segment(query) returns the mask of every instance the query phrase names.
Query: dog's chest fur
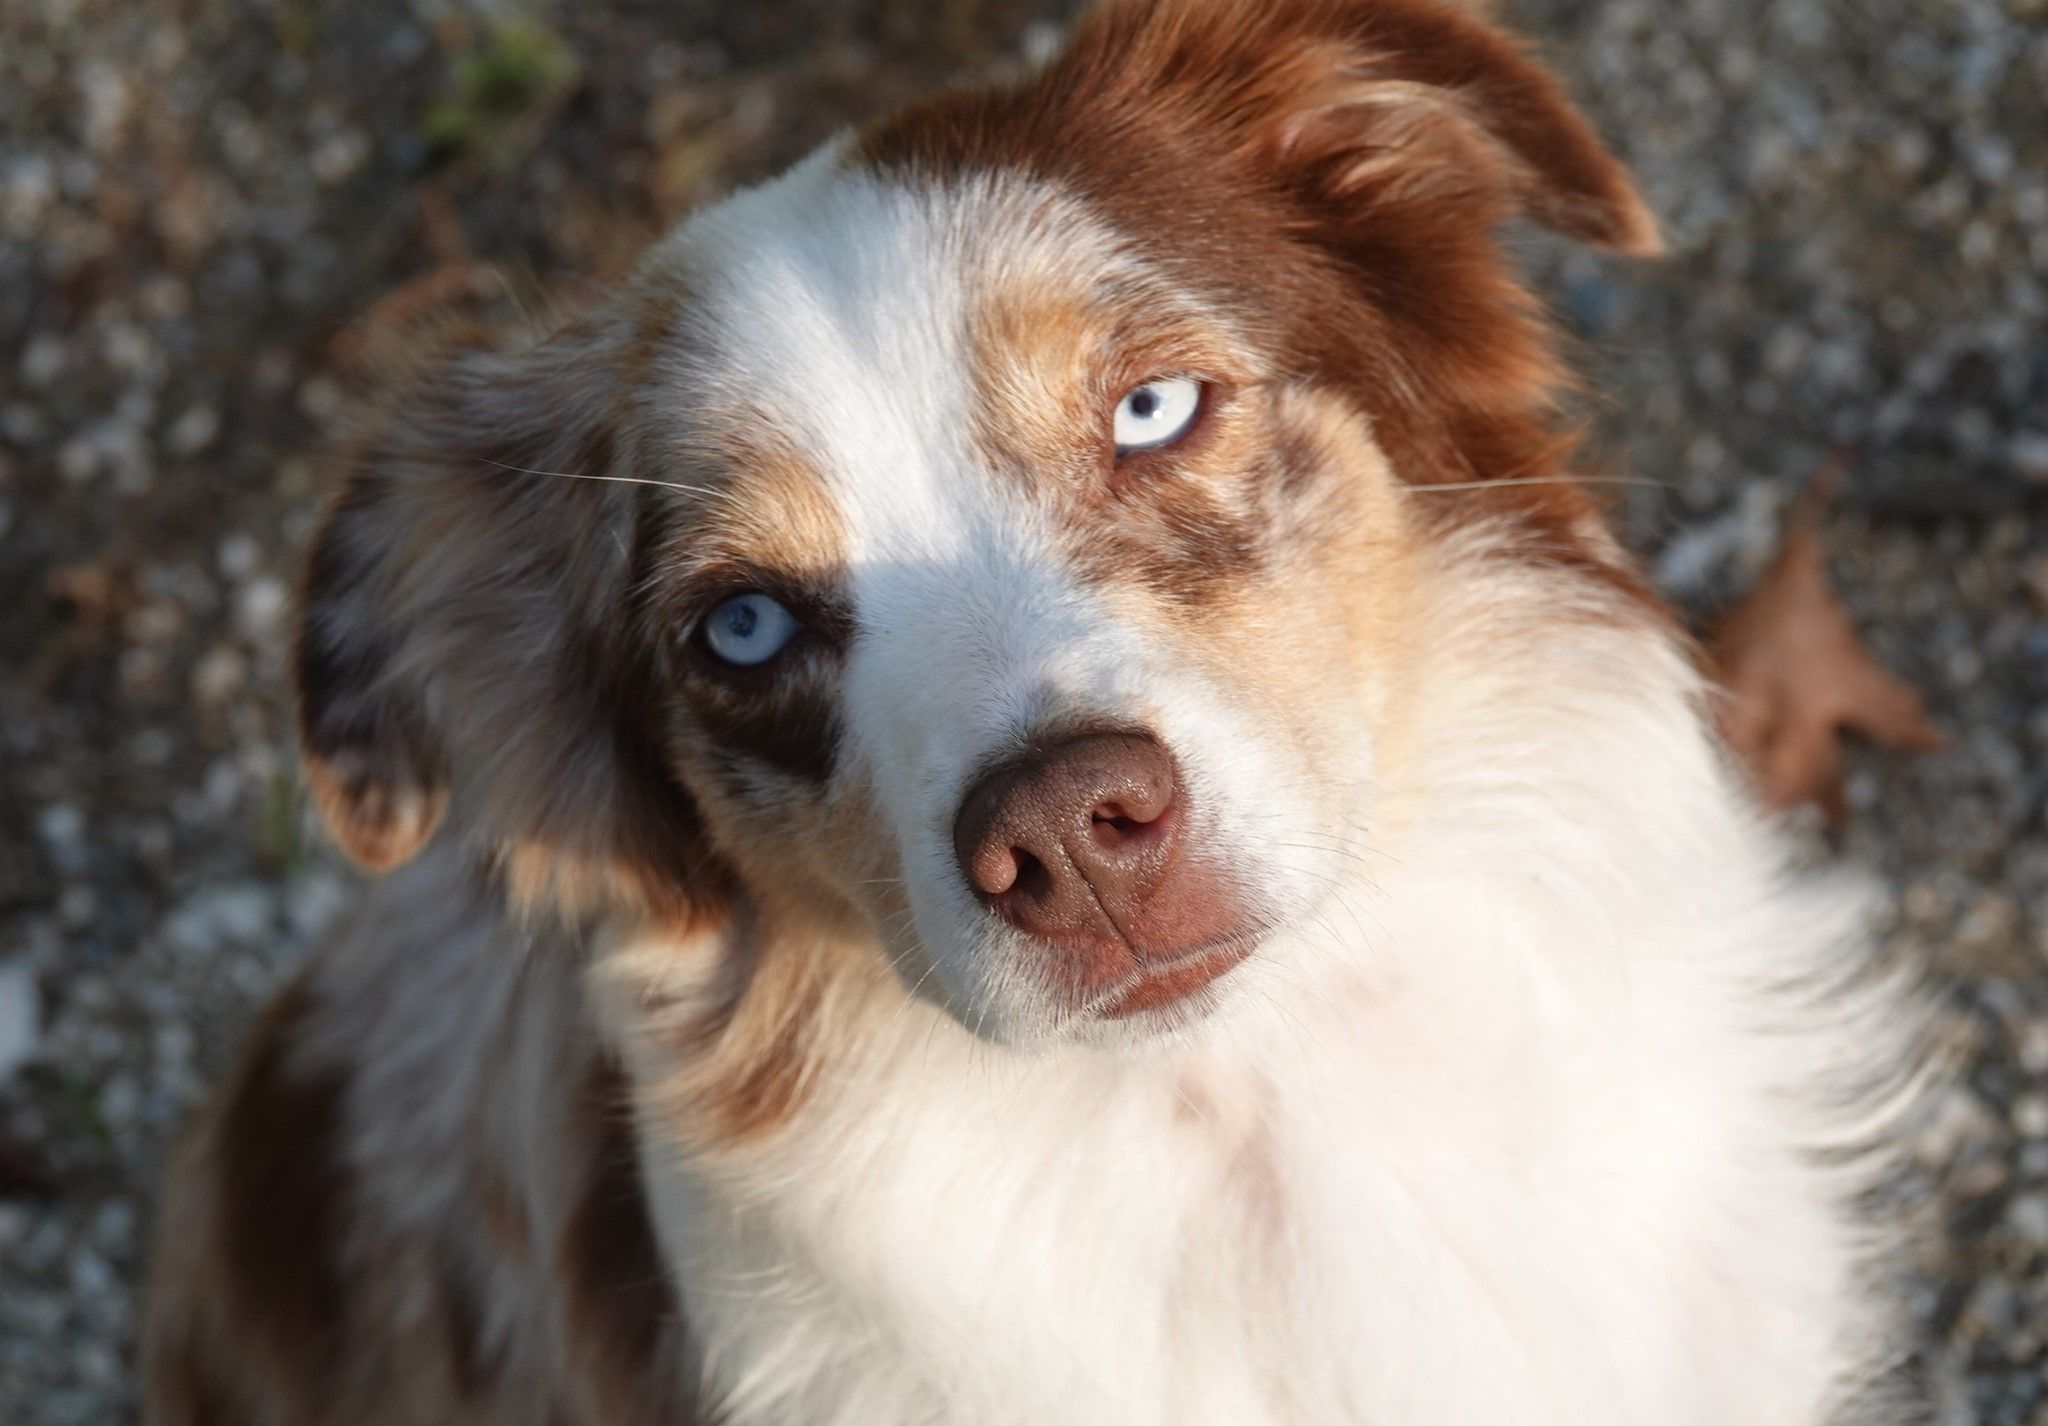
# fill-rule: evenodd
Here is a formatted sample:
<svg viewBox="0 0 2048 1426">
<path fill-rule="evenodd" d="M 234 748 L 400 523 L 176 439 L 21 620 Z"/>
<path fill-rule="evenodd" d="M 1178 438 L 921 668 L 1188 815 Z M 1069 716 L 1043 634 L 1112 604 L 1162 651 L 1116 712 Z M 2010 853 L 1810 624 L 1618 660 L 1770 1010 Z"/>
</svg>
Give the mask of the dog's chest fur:
<svg viewBox="0 0 2048 1426">
<path fill-rule="evenodd" d="M 733 1421 L 1083 1422 L 1222 1422 L 1471 1420 L 1585 1422 L 1643 1420 L 1690 1379 L 1700 1420 L 1771 1419 L 1737 1409 L 1743 1397 L 1818 1396 L 1830 1350 L 1822 1332 L 1784 1309 L 1774 1277 L 1801 1274 L 1827 1223 L 1820 1202 L 1776 1201 L 1695 1178 L 1713 1164 L 1646 1162 L 1664 1094 L 1684 1095 L 1695 1114 L 1727 1094 L 1614 1046 L 1536 1055 L 1511 1024 L 1506 1044 L 1472 1040 L 1470 1024 L 1391 1025 L 1406 1045 L 1358 1046 L 1362 1028 L 1297 1005 L 1294 1083 L 1260 1078 L 1217 1092 L 1241 1068 L 1230 1060 L 1031 1071 L 905 1036 L 905 1066 L 929 1069 L 915 1084 L 881 1082 L 839 1107 L 839 1128 L 724 1182 L 666 1174 L 660 1139 L 647 1143 L 657 1218 Z M 1739 1153 L 1727 1144 L 1690 1148 L 1700 1158 Z"/>
<path fill-rule="evenodd" d="M 1868 1053 L 1850 1001 L 1817 1018 L 1782 981 L 1787 953 L 1809 966 L 1854 928 L 1853 906 L 1833 890 L 1783 886 L 1672 692 L 1610 705 L 1608 725 L 1671 738 L 1662 767 L 1553 744 L 1558 786 L 1442 789 L 1434 828 L 1364 888 L 1326 907 L 1327 942 L 1276 948 L 1242 1014 L 1151 1056 L 1022 1058 L 989 1049 L 922 1005 L 898 1014 L 774 1144 L 681 1172 L 658 1106 L 665 1065 L 634 1024 L 635 996 L 608 996 L 610 1026 L 642 1089 L 643 1158 L 661 1235 L 706 1358 L 711 1392 L 736 1422 L 1128 1423 L 1814 1421 L 1838 1391 L 1844 1362 L 1860 1353 L 1851 1238 L 1819 1151 L 1856 1135 L 1855 1110 L 1799 1101 Z M 1630 826 L 1600 814 L 1622 796 L 1662 803 L 1664 816 Z M 683 966 L 691 957 L 663 945 L 644 963 Z"/>
</svg>

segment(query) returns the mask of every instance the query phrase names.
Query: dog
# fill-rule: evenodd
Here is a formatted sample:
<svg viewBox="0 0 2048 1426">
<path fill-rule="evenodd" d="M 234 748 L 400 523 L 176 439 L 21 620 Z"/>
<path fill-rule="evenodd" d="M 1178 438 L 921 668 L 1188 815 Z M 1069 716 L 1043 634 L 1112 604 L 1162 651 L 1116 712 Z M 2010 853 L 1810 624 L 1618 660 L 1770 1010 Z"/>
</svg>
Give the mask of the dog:
<svg viewBox="0 0 2048 1426">
<path fill-rule="evenodd" d="M 347 929 L 282 991 L 179 1152 L 165 1192 L 146 1328 L 146 1396 L 160 1426 L 1292 1424 L 1782 1426 L 1878 1419 L 1897 1335 L 1884 1286 L 1888 1226 L 1867 1205 L 1917 1074 L 1912 996 L 1872 970 L 1861 891 L 1800 869 L 1710 730 L 1710 694 L 1684 636 L 1607 529 L 1577 452 L 1559 343 L 1500 240 L 1516 219 L 1625 255 L 1657 252 L 1658 227 L 1621 166 L 1530 53 L 1477 13 L 1437 0 L 1108 0 L 1031 74 L 893 115 L 685 221 L 610 297 L 533 344 L 446 351 L 382 405 L 310 550 L 295 655 L 306 782 L 341 846 L 383 876 Z"/>
</svg>

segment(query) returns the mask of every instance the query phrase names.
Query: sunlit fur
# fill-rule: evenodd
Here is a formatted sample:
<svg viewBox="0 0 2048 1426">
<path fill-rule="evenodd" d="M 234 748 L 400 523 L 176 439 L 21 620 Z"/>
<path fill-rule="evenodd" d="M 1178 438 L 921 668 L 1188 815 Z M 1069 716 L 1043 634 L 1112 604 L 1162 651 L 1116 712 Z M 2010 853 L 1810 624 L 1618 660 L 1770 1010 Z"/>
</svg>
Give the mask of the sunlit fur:
<svg viewBox="0 0 2048 1426">
<path fill-rule="evenodd" d="M 1716 743 L 1689 651 L 1577 486 L 1554 343 L 1493 233 L 1518 215 L 1625 252 L 1653 250 L 1656 231 L 1624 175 L 1545 75 L 1495 29 L 1433 0 L 1136 1 L 1103 10 L 1044 73 L 893 118 L 686 222 L 614 297 L 528 350 L 436 355 L 394 386 L 313 549 L 297 661 L 310 782 L 344 846 L 390 874 L 353 928 L 294 982 L 184 1149 L 168 1193 L 147 1353 L 153 1410 L 168 1423 L 629 1423 L 1235 1426 L 1802 1426 L 1887 1419 L 1886 1233 L 1862 1205 L 1916 1077 L 1909 998 L 1872 973 L 1855 885 L 1795 870 Z M 1220 981 L 1126 1019 L 972 897 L 954 858 L 953 819 L 978 775 L 1051 737 L 1101 728 L 1149 732 L 1177 766 L 1187 849 L 1257 943 Z M 696 621 L 749 588 L 786 603 L 807 626 L 775 660 L 737 671 L 703 649 Z M 1119 458 L 1109 428 L 1121 394 L 1161 375 L 1200 378 L 1208 402 L 1182 442 Z"/>
</svg>

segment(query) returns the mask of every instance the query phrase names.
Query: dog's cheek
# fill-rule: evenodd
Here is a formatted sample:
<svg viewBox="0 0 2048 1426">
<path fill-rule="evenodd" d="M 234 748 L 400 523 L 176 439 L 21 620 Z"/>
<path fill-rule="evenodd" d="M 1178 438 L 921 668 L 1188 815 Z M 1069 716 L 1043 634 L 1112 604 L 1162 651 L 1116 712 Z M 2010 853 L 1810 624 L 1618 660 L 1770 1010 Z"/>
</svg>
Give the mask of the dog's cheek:
<svg viewBox="0 0 2048 1426">
<path fill-rule="evenodd" d="M 884 892 L 895 875 L 896 862 L 862 790 L 862 780 L 842 766 L 824 780 L 796 776 L 784 767 L 737 750 L 697 726 L 683 739 L 677 755 L 681 778 L 692 788 L 720 856 L 759 897 L 770 897 L 787 912 L 809 911 L 814 917 L 835 922 L 855 918 L 872 924 L 893 910 Z"/>
<path fill-rule="evenodd" d="M 1360 751 L 1392 734 L 1413 661 L 1427 644 L 1418 614 L 1431 537 L 1360 415 L 1335 395 L 1295 389 L 1278 397 L 1248 502 L 1263 555 L 1255 571 L 1198 603 L 1152 597 L 1127 601 L 1131 617 L 1170 658 L 1251 718 L 1268 753 L 1283 766 L 1343 768 L 1360 764 Z M 1303 789 L 1342 798 L 1342 788 L 1304 777 Z"/>
</svg>

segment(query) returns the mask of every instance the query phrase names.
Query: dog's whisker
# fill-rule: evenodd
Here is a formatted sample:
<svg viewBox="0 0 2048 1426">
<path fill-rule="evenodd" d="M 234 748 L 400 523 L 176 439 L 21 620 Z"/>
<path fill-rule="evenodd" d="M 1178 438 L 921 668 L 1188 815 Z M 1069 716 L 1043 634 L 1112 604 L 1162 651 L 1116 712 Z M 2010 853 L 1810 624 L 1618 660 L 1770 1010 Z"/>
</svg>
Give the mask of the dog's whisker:
<svg viewBox="0 0 2048 1426">
<path fill-rule="evenodd" d="M 1420 481 L 1404 486 L 1404 490 L 1411 493 L 1435 493 L 1482 490 L 1495 490 L 1526 486 L 1619 486 L 1676 489 L 1675 483 L 1664 480 L 1631 477 L 1567 476 L 1548 477 L 1506 477 L 1455 482 Z"/>
<path fill-rule="evenodd" d="M 666 489 L 695 496 L 718 498 L 727 493 L 709 487 L 693 486 L 650 478 L 594 473 L 555 471 L 521 466 L 487 457 L 479 457 L 487 464 L 516 473 L 557 479 L 639 485 Z"/>
</svg>

